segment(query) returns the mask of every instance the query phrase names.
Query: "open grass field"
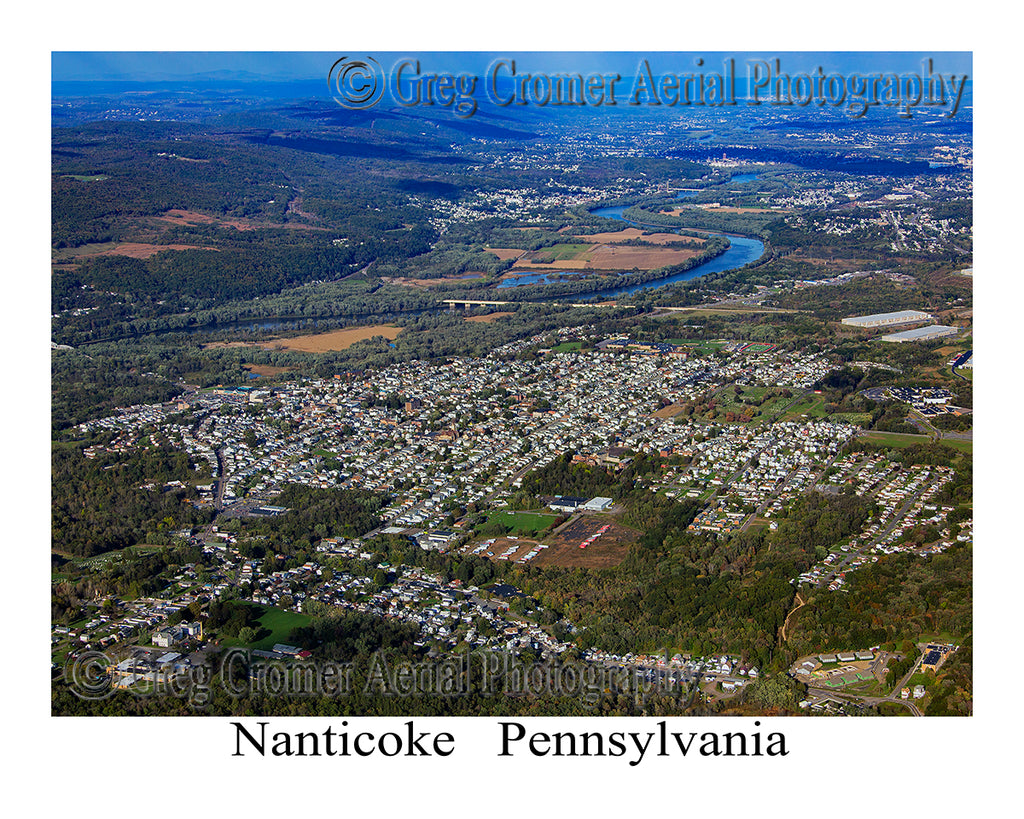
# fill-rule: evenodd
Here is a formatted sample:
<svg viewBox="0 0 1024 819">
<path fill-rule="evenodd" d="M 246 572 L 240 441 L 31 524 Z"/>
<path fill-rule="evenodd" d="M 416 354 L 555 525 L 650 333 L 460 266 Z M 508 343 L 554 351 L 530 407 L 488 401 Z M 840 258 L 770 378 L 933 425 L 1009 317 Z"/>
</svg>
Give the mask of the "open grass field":
<svg viewBox="0 0 1024 819">
<path fill-rule="evenodd" d="M 825 413 L 824 409 L 825 401 L 821 395 L 808 394 L 790 407 L 783 420 L 800 420 L 804 417 L 816 419 L 825 417 Z"/>
<path fill-rule="evenodd" d="M 214 225 L 220 227 L 230 227 L 241 231 L 265 229 L 271 228 L 278 229 L 294 229 L 324 231 L 328 228 L 299 223 L 261 223 L 244 219 L 224 219 L 193 211 L 181 209 L 171 209 L 158 216 L 151 218 L 160 223 L 178 225 Z"/>
<path fill-rule="evenodd" d="M 710 354 L 724 347 L 728 342 L 724 340 L 703 340 L 681 339 L 668 339 L 667 343 L 690 348 L 695 351 L 705 354 Z"/>
<path fill-rule="evenodd" d="M 500 248 L 484 247 L 485 251 L 498 257 L 500 260 L 515 259 L 529 251 L 519 248 Z"/>
<path fill-rule="evenodd" d="M 767 390 L 760 387 L 742 387 L 740 396 L 736 396 L 732 390 L 727 390 L 719 394 L 717 398 L 718 403 L 716 408 L 720 414 L 730 412 L 737 416 L 749 415 L 752 422 L 759 423 L 773 417 L 789 404 L 792 399 L 781 396 L 769 399 L 762 404 L 756 405 L 764 396 Z M 751 400 L 753 404 L 744 403 Z"/>
<path fill-rule="evenodd" d="M 532 258 L 537 257 L 550 261 L 555 261 L 569 259 L 573 259 L 590 248 L 590 243 L 564 243 L 542 248 L 526 255 Z"/>
<path fill-rule="evenodd" d="M 880 716 L 913 716 L 911 710 L 905 706 L 894 702 L 881 702 L 878 706 Z"/>
<path fill-rule="evenodd" d="M 901 448 L 917 444 L 929 443 L 930 438 L 926 435 L 880 432 L 870 432 L 857 437 L 867 442 L 881 446 L 897 448 Z"/>
<path fill-rule="evenodd" d="M 252 645 L 251 647 L 260 650 L 269 650 L 277 643 L 287 643 L 290 633 L 294 628 L 307 625 L 311 622 L 312 618 L 306 615 L 295 612 L 272 608 L 266 608 L 263 615 L 259 619 L 260 627 L 270 630 L 270 634 Z"/>
<path fill-rule="evenodd" d="M 513 534 L 536 537 L 547 531 L 556 520 L 557 515 L 539 512 L 520 512 L 498 511 L 489 516 L 488 521 L 495 521 L 510 527 Z"/>
<path fill-rule="evenodd" d="M 835 413 L 829 416 L 829 420 L 848 423 L 855 425 L 869 424 L 871 420 L 871 413 Z"/>
<path fill-rule="evenodd" d="M 155 244 L 135 242 L 107 242 L 86 244 L 76 248 L 66 248 L 54 254 L 54 262 L 60 262 L 95 257 L 120 255 L 138 259 L 146 259 L 157 253 L 165 251 L 201 250 L 217 250 L 217 248 L 205 246 L 180 244 Z"/>
<path fill-rule="evenodd" d="M 967 440 L 944 438 L 939 442 L 942 444 L 950 447 L 960 452 L 973 453 L 973 440 Z"/>
<path fill-rule="evenodd" d="M 552 348 L 552 352 L 562 352 L 579 351 L 582 346 L 582 342 L 578 341 L 566 341 Z"/>
</svg>

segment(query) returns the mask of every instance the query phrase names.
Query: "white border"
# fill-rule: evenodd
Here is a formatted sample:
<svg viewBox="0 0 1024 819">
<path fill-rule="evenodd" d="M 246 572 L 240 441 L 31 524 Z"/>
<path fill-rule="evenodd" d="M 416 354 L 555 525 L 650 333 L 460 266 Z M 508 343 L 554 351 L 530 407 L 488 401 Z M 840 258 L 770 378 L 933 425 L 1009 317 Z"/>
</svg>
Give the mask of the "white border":
<svg viewBox="0 0 1024 819">
<path fill-rule="evenodd" d="M 613 8 L 516 2 L 492 8 L 479 3 L 444 4 L 296 7 L 215 6 L 200 1 L 153 5 L 119 2 L 96 5 L 66 4 L 30 11 L 34 41 L 27 51 L 5 53 L 5 75 L 14 89 L 5 123 L 8 170 L 15 174 L 4 201 L 9 243 L 20 244 L 9 267 L 15 313 L 30 305 L 6 347 L 19 355 L 4 415 L 16 446 L 8 465 L 8 583 L 18 591 L 8 611 L 6 700 L 15 730 L 15 788 L 38 803 L 85 813 L 169 809 L 208 815 L 216 808 L 351 811 L 355 809 L 437 815 L 460 811 L 547 816 L 556 810 L 753 812 L 773 816 L 808 810 L 833 815 L 909 809 L 941 816 L 995 802 L 1011 781 L 1013 688 L 1019 679 L 1009 605 L 1019 539 L 1003 521 L 1018 508 L 1012 480 L 1020 464 L 1015 407 L 1016 378 L 1009 357 L 1012 306 L 1020 305 L 1019 265 L 1009 252 L 1020 227 L 1004 207 L 1019 144 L 1012 117 L 1018 108 L 1011 18 L 986 20 L 977 10 L 946 2 L 912 7 L 876 2 L 838 6 L 833 16 L 821 3 L 771 4 L 637 4 Z M 956 720 L 779 719 L 793 753 L 785 760 L 652 760 L 632 769 L 622 760 L 497 759 L 494 720 L 415 720 L 459 735 L 457 755 L 447 760 L 392 760 L 379 765 L 358 760 L 232 759 L 233 738 L 226 719 L 92 720 L 50 718 L 46 651 L 49 616 L 40 587 L 48 578 L 47 504 L 48 382 L 48 305 L 49 51 L 54 50 L 374 50 L 745 51 L 768 46 L 779 51 L 842 50 L 974 50 L 976 120 L 976 207 L 977 405 L 982 420 L 976 449 L 978 554 L 976 564 L 975 718 Z M 722 719 L 686 722 L 694 730 L 737 730 L 736 723 Z M 587 723 L 588 729 L 613 730 L 612 720 Z M 21 248 L 19 226 L 28 224 L 28 242 Z M 29 574 L 20 572 L 22 556 L 28 556 Z"/>
</svg>

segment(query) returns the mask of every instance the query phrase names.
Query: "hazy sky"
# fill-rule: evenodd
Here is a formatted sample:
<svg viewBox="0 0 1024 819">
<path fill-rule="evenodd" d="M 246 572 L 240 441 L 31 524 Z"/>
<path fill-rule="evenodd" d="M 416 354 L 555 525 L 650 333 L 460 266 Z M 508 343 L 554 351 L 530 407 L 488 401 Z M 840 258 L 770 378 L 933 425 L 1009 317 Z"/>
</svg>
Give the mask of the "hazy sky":
<svg viewBox="0 0 1024 819">
<path fill-rule="evenodd" d="M 334 61 L 343 56 L 373 56 L 386 71 L 402 57 L 419 58 L 424 72 L 484 74 L 493 60 L 502 57 L 516 59 L 519 72 L 621 73 L 632 76 L 642 58 L 647 57 L 655 73 L 688 73 L 702 70 L 696 64 L 697 58 L 704 58 L 704 71 L 721 71 L 724 58 L 735 58 L 738 75 L 746 75 L 747 60 L 780 58 L 782 71 L 789 73 L 810 73 L 820 65 L 826 73 L 898 73 L 921 72 L 923 58 L 933 57 L 935 72 L 973 75 L 971 52 L 785 52 L 768 50 L 761 52 L 511 52 L 265 52 L 53 52 L 51 62 L 53 81 L 94 80 L 133 80 L 142 82 L 180 79 L 207 74 L 267 80 L 323 80 Z"/>
</svg>

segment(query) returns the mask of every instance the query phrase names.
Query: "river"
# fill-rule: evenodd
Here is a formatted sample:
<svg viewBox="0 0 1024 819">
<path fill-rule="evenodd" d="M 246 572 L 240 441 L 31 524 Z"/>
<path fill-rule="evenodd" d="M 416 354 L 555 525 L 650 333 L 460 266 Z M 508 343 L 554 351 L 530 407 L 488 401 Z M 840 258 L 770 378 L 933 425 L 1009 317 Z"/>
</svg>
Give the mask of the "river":
<svg viewBox="0 0 1024 819">
<path fill-rule="evenodd" d="M 764 243 L 752 237 L 702 231 L 710 236 L 726 237 L 730 242 L 730 247 L 722 254 L 689 270 L 660 279 L 622 288 L 613 288 L 579 295 L 573 298 L 610 297 L 620 297 L 644 290 L 653 289 L 691 280 L 711 273 L 724 272 L 742 267 L 760 258 L 764 252 Z M 661 225 L 638 222 L 624 218 L 623 213 L 629 206 L 617 206 L 593 209 L 590 214 L 601 217 L 620 220 L 637 227 L 661 230 L 665 232 L 676 232 L 671 228 Z M 683 191 L 684 195 L 678 198 L 694 194 Z M 738 176 L 732 181 L 739 181 Z"/>
<path fill-rule="evenodd" d="M 613 287 L 602 290 L 551 298 L 555 301 L 576 301 L 593 298 L 617 298 L 645 290 L 658 288 L 695 279 L 707 274 L 734 270 L 759 259 L 764 254 L 764 244 L 759 240 L 747 236 L 701 231 L 707 235 L 729 238 L 730 246 L 724 253 L 687 271 L 649 282 L 618 288 Z M 253 318 L 202 325 L 150 331 L 136 334 L 142 336 L 172 333 L 196 334 L 227 330 L 260 331 L 300 329 L 332 329 L 360 319 L 353 317 L 308 318 L 286 317 Z M 647 229 L 657 229 L 663 232 L 676 232 L 674 228 L 626 219 L 622 214 L 629 206 L 600 207 L 591 211 L 592 215 L 619 220 L 634 226 Z M 517 284 L 543 283 L 551 273 L 540 273 L 518 277 Z M 400 313 L 404 315 L 430 312 L 432 308 L 416 308 L 408 311 L 389 311 L 385 316 Z M 732 177 L 732 182 L 747 182 L 757 178 L 757 174 L 742 174 Z M 701 191 L 684 189 L 677 194 L 677 199 L 690 198 Z M 102 339 L 83 343 L 94 344 L 115 339 Z M 569 275 L 580 271 L 559 271 Z"/>
</svg>

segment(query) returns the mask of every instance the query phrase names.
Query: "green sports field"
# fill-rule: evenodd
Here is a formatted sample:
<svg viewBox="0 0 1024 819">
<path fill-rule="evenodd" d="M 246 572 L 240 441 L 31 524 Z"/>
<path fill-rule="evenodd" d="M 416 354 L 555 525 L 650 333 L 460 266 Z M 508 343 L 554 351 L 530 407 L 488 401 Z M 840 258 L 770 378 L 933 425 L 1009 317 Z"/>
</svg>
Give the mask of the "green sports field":
<svg viewBox="0 0 1024 819">
<path fill-rule="evenodd" d="M 488 517 L 489 522 L 498 522 L 510 527 L 514 534 L 526 536 L 538 536 L 549 529 L 556 519 L 557 515 L 538 512 L 519 512 L 499 511 Z"/>
</svg>

